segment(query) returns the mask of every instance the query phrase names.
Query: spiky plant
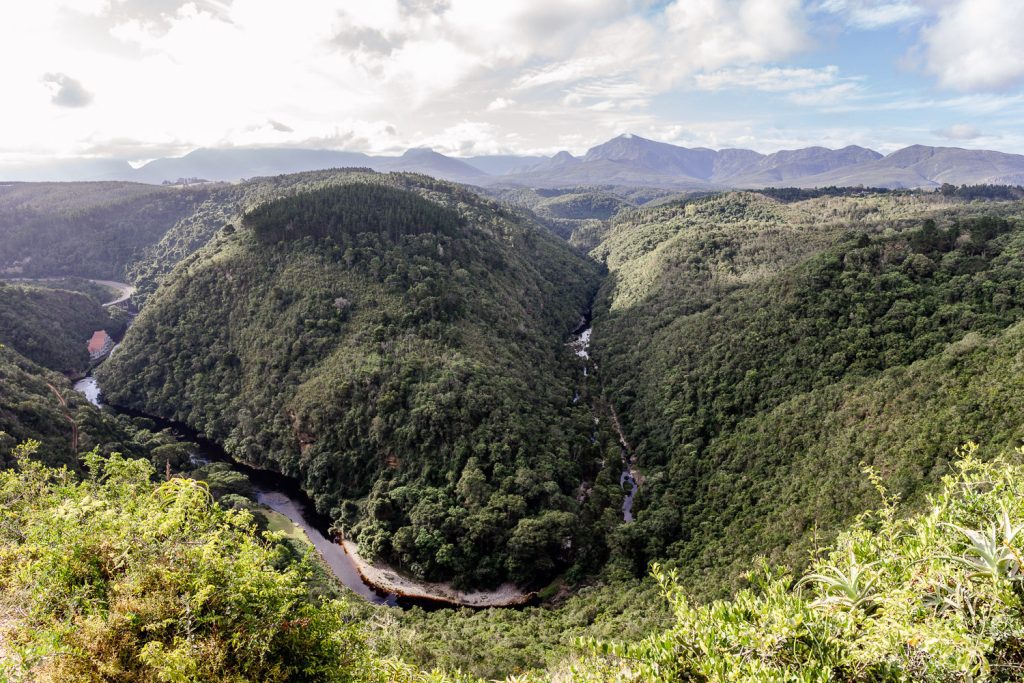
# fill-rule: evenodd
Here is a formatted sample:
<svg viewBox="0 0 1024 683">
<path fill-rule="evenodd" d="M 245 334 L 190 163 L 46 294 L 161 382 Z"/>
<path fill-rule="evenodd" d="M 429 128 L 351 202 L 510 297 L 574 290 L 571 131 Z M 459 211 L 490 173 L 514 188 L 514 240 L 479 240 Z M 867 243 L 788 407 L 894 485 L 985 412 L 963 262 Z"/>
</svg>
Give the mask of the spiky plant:
<svg viewBox="0 0 1024 683">
<path fill-rule="evenodd" d="M 968 568 L 971 578 L 986 577 L 995 580 L 1005 579 L 1013 581 L 1024 580 L 1021 569 L 1020 557 L 1013 546 L 1016 536 L 1024 529 L 1024 525 L 1013 525 L 1005 506 L 998 517 L 986 529 L 976 530 L 949 523 L 943 525 L 957 531 L 967 539 L 967 546 L 963 555 L 944 557 Z"/>
<path fill-rule="evenodd" d="M 822 572 L 809 574 L 802 578 L 797 585 L 802 586 L 808 583 L 817 583 L 823 595 L 815 604 L 824 606 L 831 605 L 850 610 L 858 609 L 868 613 L 876 608 L 874 585 L 877 577 L 868 577 L 868 570 L 877 562 L 860 563 L 851 550 L 848 567 L 844 568 L 838 565 L 829 565 L 824 567 Z"/>
</svg>

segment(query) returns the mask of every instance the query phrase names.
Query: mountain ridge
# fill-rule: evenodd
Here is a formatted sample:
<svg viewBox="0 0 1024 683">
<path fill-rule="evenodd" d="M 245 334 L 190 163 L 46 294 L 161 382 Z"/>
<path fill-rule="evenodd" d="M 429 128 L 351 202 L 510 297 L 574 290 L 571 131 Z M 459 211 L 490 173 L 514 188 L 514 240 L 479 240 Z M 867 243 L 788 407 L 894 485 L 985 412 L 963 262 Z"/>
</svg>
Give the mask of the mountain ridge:
<svg viewBox="0 0 1024 683">
<path fill-rule="evenodd" d="M 180 157 L 157 158 L 135 169 L 122 159 L 75 159 L 32 165 L 0 167 L 2 181 L 126 180 L 155 184 L 191 179 L 234 182 L 242 179 L 332 168 L 359 167 L 384 172 L 414 172 L 458 183 L 482 186 L 567 187 L 579 185 L 617 185 L 694 190 L 755 189 L 773 187 L 867 186 L 894 189 L 934 189 L 945 183 L 957 185 L 988 184 L 1024 184 L 1024 155 L 964 148 L 911 145 L 886 155 L 854 144 L 836 150 L 820 146 L 781 150 L 768 154 L 741 148 L 689 148 L 625 133 L 593 147 L 578 156 L 564 150 L 552 156 L 489 155 L 450 157 L 427 147 L 410 148 L 398 156 L 373 156 L 360 152 L 282 147 L 266 148 L 199 148 Z"/>
</svg>

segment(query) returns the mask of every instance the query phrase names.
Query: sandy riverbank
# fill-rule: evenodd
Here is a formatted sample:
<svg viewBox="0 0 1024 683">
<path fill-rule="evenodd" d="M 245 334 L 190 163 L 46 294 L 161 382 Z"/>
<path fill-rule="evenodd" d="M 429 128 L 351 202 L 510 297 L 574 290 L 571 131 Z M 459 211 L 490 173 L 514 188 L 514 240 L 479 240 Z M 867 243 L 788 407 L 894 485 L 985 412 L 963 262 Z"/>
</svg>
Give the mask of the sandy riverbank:
<svg viewBox="0 0 1024 683">
<path fill-rule="evenodd" d="M 524 592 L 511 583 L 506 583 L 491 591 L 460 591 L 445 583 L 421 582 L 401 575 L 391 567 L 381 563 L 371 564 L 360 556 L 356 544 L 344 539 L 341 544 L 352 560 L 363 580 L 369 585 L 381 591 L 412 599 L 425 600 L 448 603 L 454 606 L 464 606 L 480 608 L 491 607 L 506 607 L 522 605 L 531 601 L 537 594 Z"/>
</svg>

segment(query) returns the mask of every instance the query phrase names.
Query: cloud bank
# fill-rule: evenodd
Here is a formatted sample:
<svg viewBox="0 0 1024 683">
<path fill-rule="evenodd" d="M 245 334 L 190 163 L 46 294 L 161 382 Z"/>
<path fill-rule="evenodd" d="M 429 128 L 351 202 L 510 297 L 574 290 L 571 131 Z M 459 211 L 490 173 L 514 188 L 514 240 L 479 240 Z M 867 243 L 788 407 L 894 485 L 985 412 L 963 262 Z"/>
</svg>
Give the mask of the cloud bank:
<svg viewBox="0 0 1024 683">
<path fill-rule="evenodd" d="M 381 154 L 430 144 L 447 153 L 552 153 L 562 148 L 578 152 L 617 133 L 632 132 L 683 144 L 742 145 L 765 149 L 829 141 L 893 147 L 963 124 L 1002 135 L 1007 145 L 1024 145 L 1012 128 L 1022 112 L 1017 94 L 1024 81 L 1024 48 L 1016 33 L 1024 21 L 1024 2 L 988 0 L 526 0 L 490 3 L 473 0 L 307 0 L 299 4 L 258 0 L 17 0 L 0 7 L 0 59 L 13 67 L 0 71 L 0 85 L 9 102 L 5 132 L 0 132 L 0 156 L 87 155 L 101 149 L 118 149 L 129 158 L 145 158 L 156 148 L 184 153 L 198 146 L 332 145 Z"/>
</svg>

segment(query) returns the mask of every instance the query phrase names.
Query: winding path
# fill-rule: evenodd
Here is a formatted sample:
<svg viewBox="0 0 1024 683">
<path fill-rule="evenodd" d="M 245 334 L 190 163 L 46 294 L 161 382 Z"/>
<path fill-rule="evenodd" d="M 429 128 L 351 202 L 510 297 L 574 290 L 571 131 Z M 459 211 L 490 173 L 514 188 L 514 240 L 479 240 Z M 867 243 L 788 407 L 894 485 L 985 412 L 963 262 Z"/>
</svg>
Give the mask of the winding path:
<svg viewBox="0 0 1024 683">
<path fill-rule="evenodd" d="M 135 293 L 136 287 L 129 284 L 115 281 L 90 279 L 89 281 L 99 285 L 107 287 L 117 292 L 116 298 L 108 302 L 101 304 L 105 307 L 115 306 L 125 302 Z"/>
<path fill-rule="evenodd" d="M 127 283 L 115 281 L 86 278 L 80 278 L 115 291 L 116 295 L 113 300 L 103 303 L 102 306 L 107 307 L 119 305 L 127 301 L 136 292 L 136 287 Z M 15 282 L 50 282 L 63 280 L 78 276 L 63 276 L 59 277 L 27 278 L 5 278 L 6 281 Z"/>
</svg>

